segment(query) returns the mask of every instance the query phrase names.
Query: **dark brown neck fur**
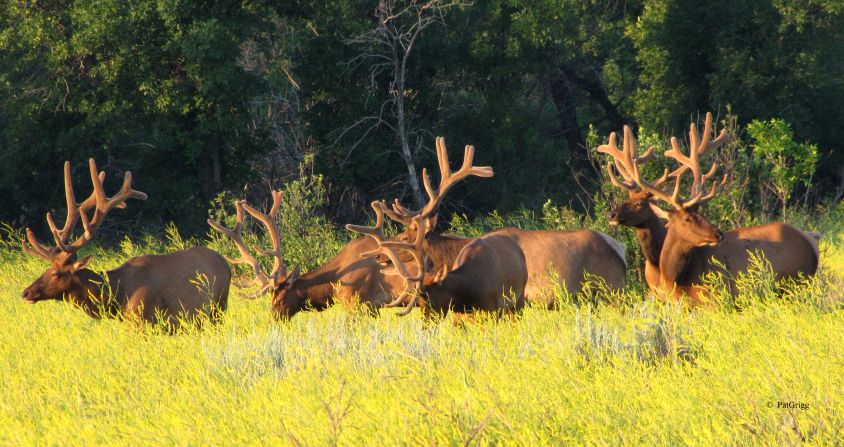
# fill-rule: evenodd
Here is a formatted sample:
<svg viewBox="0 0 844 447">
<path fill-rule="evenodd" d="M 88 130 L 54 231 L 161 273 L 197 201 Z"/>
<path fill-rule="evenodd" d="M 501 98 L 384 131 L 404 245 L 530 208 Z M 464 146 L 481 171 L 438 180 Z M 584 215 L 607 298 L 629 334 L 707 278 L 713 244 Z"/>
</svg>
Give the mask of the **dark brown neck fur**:
<svg viewBox="0 0 844 447">
<path fill-rule="evenodd" d="M 450 235 L 444 235 L 432 232 L 427 237 L 428 244 L 431 246 L 431 255 L 434 266 L 434 271 L 438 271 L 442 265 L 447 265 L 450 269 L 461 250 L 474 239 L 470 238 L 462 238 Z"/>
<path fill-rule="evenodd" d="M 646 261 L 655 266 L 660 266 L 660 254 L 665 242 L 667 231 L 663 222 L 657 216 L 653 215 L 644 225 L 636 228 L 636 236 L 641 248 Z"/>
<path fill-rule="evenodd" d="M 84 269 L 77 272 L 79 283 L 78 287 L 66 294 L 66 299 L 83 310 L 92 318 L 113 317 L 118 315 L 124 301 L 120 299 L 121 295 L 119 291 L 119 279 L 113 271 L 106 272 L 107 281 L 100 275 L 88 269 Z"/>
</svg>

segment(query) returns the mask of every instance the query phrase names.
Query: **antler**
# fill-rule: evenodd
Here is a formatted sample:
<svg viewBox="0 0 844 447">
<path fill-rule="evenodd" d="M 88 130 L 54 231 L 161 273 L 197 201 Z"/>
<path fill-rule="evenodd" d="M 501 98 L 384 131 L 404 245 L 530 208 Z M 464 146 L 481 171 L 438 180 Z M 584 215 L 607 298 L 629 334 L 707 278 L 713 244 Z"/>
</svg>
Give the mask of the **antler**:
<svg viewBox="0 0 844 447">
<path fill-rule="evenodd" d="M 70 164 L 67 160 L 64 165 L 64 181 L 67 210 L 67 214 L 64 226 L 60 230 L 56 225 L 50 212 L 46 214 L 47 222 L 56 244 L 55 248 L 48 248 L 39 243 L 30 228 L 26 229 L 27 239 L 32 248 L 28 247 L 24 240 L 23 251 L 28 254 L 50 260 L 62 252 L 69 254 L 76 252 L 90 242 L 107 215 L 113 208 L 125 208 L 125 202 L 132 198 L 143 200 L 148 198 L 147 194 L 132 189 L 132 174 L 128 170 L 125 174 L 123 185 L 116 195 L 110 198 L 106 196 L 103 185 L 105 177 L 105 172 L 98 172 L 95 161 L 92 157 L 89 161 L 89 169 L 94 191 L 87 199 L 80 204 L 76 203 L 72 184 Z M 68 243 L 69 237 L 81 217 L 84 233 L 75 241 Z M 87 213 L 91 208 L 95 208 L 93 217 L 89 220 Z"/>
<path fill-rule="evenodd" d="M 399 222 L 406 226 L 410 224 L 416 216 L 427 217 L 434 213 L 440 205 L 445 194 L 452 186 L 467 177 L 474 176 L 487 178 L 495 175 L 491 166 L 478 167 L 473 165 L 473 159 L 475 150 L 474 146 L 467 145 L 464 150 L 464 159 L 461 167 L 457 172 L 451 173 L 446 145 L 443 137 L 436 137 L 436 143 L 437 155 L 441 177 L 438 189 L 434 189 L 426 168 L 422 171 L 423 183 L 430 201 L 420 210 L 414 212 L 403 206 L 395 199 L 392 211 L 388 209 L 383 210 L 390 218 Z"/>
<path fill-rule="evenodd" d="M 360 255 L 362 257 L 369 257 L 379 254 L 383 254 L 391 260 L 393 268 L 389 270 L 382 270 L 383 274 L 399 275 L 405 280 L 406 286 L 399 296 L 384 307 L 397 307 L 408 295 L 414 295 L 399 315 L 404 316 L 411 312 L 419 298 L 418 291 L 421 287 L 424 279 L 424 268 L 427 259 L 422 250 L 425 235 L 425 231 L 417 231 L 414 243 L 410 243 L 387 240 L 383 233 L 384 214 L 389 212 L 384 201 L 373 201 L 371 205 L 376 214 L 376 224 L 371 227 L 347 224 L 346 228 L 351 231 L 369 236 L 376 241 L 378 248 Z M 396 250 L 404 250 L 410 253 L 417 267 L 417 275 L 411 275 L 396 252 Z M 419 214 L 411 218 L 418 225 L 422 225 L 423 215 Z"/>
<path fill-rule="evenodd" d="M 720 187 L 726 183 L 726 174 L 720 184 L 714 180 L 710 191 L 704 195 L 705 184 L 714 175 L 718 167 L 715 162 L 707 174 L 700 174 L 699 156 L 711 148 L 716 148 L 728 141 L 729 133 L 724 129 L 716 139 L 710 141 L 712 114 L 707 112 L 705 122 L 704 135 L 699 138 L 695 124 L 690 124 L 690 155 L 686 156 L 681 151 L 676 137 L 671 138 L 672 149 L 664 152 L 665 156 L 676 160 L 681 166 L 671 173 L 666 170 L 662 177 L 652 184 L 641 177 L 640 164 L 652 158 L 652 147 L 641 157 L 634 157 L 635 149 L 632 133 L 628 127 L 624 126 L 624 151 L 618 151 L 615 141 L 615 134 L 611 133 L 609 144 L 598 147 L 599 152 L 610 154 L 615 160 L 616 169 L 625 177 L 625 182 L 618 181 L 612 170 L 612 163 L 608 167 L 611 180 L 616 187 L 632 189 L 634 184 L 677 209 L 689 207 L 705 203 L 713 198 Z M 690 198 L 684 200 L 679 197 L 683 174 L 691 169 L 693 178 Z M 671 195 L 659 187 L 670 177 L 676 178 Z"/>
<path fill-rule="evenodd" d="M 283 262 L 283 250 L 278 228 L 276 222 L 283 192 L 279 191 L 271 191 L 273 203 L 268 214 L 262 213 L 253 207 L 245 200 L 239 200 L 235 202 L 236 214 L 236 222 L 234 227 L 230 229 L 212 219 L 206 220 L 210 226 L 230 238 L 236 244 L 241 256 L 235 259 L 227 258 L 231 263 L 249 264 L 255 273 L 255 280 L 260 286 L 259 291 L 251 295 L 257 297 L 262 295 L 271 288 L 275 288 L 288 278 L 287 269 Z M 272 272 L 268 274 L 264 272 L 259 261 L 250 252 L 242 238 L 242 233 L 244 210 L 262 223 L 266 228 L 272 242 L 272 250 L 268 251 L 256 246 L 252 247 L 258 252 L 264 255 L 272 256 L 274 260 Z"/>
<path fill-rule="evenodd" d="M 629 126 L 625 125 L 623 128 L 623 135 L 622 150 L 619 150 L 617 144 L 617 136 L 615 132 L 610 133 L 608 144 L 602 145 L 597 148 L 598 152 L 610 155 L 614 160 L 607 163 L 607 170 L 611 183 L 615 186 L 621 189 L 632 190 L 638 189 L 638 185 L 634 177 L 637 165 L 643 164 L 655 158 L 654 147 L 650 146 L 643 155 L 637 157 L 637 143 Z M 681 171 L 678 169 L 671 173 L 666 169 L 662 177 L 655 182 L 653 186 L 660 186 L 671 177 L 678 175 Z M 613 169 L 613 166 L 625 180 L 620 182 Z"/>
<path fill-rule="evenodd" d="M 705 203 L 714 198 L 720 188 L 726 184 L 727 178 L 726 173 L 720 183 L 714 180 L 708 193 L 705 193 L 706 184 L 714 175 L 719 165 L 715 162 L 706 174 L 701 173 L 699 157 L 710 148 L 714 149 L 719 147 L 729 140 L 730 135 L 727 129 L 723 129 L 715 140 L 710 141 L 712 129 L 712 114 L 708 111 L 705 118 L 704 132 L 699 138 L 695 122 L 690 123 L 689 138 L 690 156 L 683 155 L 676 137 L 671 138 L 672 149 L 665 152 L 664 155 L 677 161 L 681 166 L 678 170 L 681 174 L 690 169 L 694 178 L 691 188 L 691 195 L 688 199 L 681 201 L 677 200 L 680 181 L 678 176 L 671 204 L 676 208 L 689 207 Z"/>
</svg>

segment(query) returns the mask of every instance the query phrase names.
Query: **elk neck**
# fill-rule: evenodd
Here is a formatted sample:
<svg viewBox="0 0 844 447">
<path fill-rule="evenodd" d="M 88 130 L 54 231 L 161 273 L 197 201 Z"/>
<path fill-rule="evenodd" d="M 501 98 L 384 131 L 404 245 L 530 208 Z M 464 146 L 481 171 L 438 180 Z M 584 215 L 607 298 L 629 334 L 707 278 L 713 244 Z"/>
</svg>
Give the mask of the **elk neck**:
<svg viewBox="0 0 844 447">
<path fill-rule="evenodd" d="M 329 305 L 333 300 L 334 292 L 334 282 L 338 281 L 339 277 L 337 271 L 329 264 L 308 272 L 299 277 L 291 286 L 287 293 L 300 299 L 309 301 L 314 308 L 319 309 L 323 309 Z"/>
<path fill-rule="evenodd" d="M 653 214 L 641 227 L 636 227 L 636 236 L 641 248 L 646 261 L 651 264 L 658 267 L 660 266 L 660 258 L 661 252 L 665 243 L 667 231 L 664 222 Z"/>
<path fill-rule="evenodd" d="M 695 257 L 696 247 L 691 243 L 678 237 L 673 231 L 668 230 L 660 256 L 660 261 L 659 266 L 660 272 L 660 276 L 665 283 L 681 286 L 690 286 L 692 281 L 689 274 L 691 264 Z"/>
<path fill-rule="evenodd" d="M 440 311 L 444 311 L 450 307 L 459 312 L 464 312 L 468 310 L 473 300 L 473 294 L 477 288 L 477 283 L 467 278 L 460 271 L 455 271 L 448 274 L 443 280 L 441 284 L 435 284 L 425 287 L 424 294 L 429 305 L 433 310 Z"/>
<path fill-rule="evenodd" d="M 435 271 L 439 270 L 440 266 L 447 265 L 450 269 L 461 250 L 474 239 L 470 238 L 463 238 L 455 236 L 442 234 L 431 232 L 427 237 L 427 241 L 431 248 L 431 258 L 433 262 Z"/>
<path fill-rule="evenodd" d="M 94 318 L 101 318 L 105 316 L 115 316 L 119 313 L 126 301 L 119 289 L 120 275 L 118 271 L 114 270 L 105 273 L 105 277 L 89 269 L 83 269 L 77 272 L 80 287 L 67 293 L 69 301 L 83 309 L 88 315 Z M 105 315 L 101 314 L 105 310 Z"/>
</svg>

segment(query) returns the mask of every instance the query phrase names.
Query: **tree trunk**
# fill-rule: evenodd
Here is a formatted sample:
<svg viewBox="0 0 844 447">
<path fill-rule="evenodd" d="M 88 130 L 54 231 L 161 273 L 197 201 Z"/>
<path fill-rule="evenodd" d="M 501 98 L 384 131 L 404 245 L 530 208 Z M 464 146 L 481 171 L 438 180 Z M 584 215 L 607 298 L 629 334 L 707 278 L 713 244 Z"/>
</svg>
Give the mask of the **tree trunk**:
<svg viewBox="0 0 844 447">
<path fill-rule="evenodd" d="M 219 148 L 212 145 L 212 148 L 202 151 L 197 161 L 197 173 L 202 199 L 206 205 L 214 199 L 221 188 L 221 168 Z"/>
<path fill-rule="evenodd" d="M 612 129 L 616 131 L 620 131 L 628 120 L 620 113 L 617 106 L 610 101 L 607 91 L 597 73 L 592 69 L 587 74 L 579 73 L 571 64 L 561 64 L 560 68 L 566 78 L 585 91 L 604 111 Z"/>
</svg>

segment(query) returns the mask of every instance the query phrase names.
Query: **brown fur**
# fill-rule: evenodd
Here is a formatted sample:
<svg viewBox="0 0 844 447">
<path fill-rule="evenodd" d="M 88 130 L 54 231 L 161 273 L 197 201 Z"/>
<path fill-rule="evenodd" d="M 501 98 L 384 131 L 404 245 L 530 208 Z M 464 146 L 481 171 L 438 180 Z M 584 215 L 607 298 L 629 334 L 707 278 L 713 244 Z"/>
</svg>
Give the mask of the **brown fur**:
<svg viewBox="0 0 844 447">
<path fill-rule="evenodd" d="M 435 275 L 427 275 L 421 292 L 425 298 L 426 306 L 426 313 L 432 311 L 443 314 L 451 310 L 461 314 L 475 311 L 498 312 L 511 312 L 520 310 L 524 305 L 524 293 L 527 280 L 526 258 L 518 243 L 520 230 L 502 229 L 473 240 L 464 246 L 452 265 Z"/>
<path fill-rule="evenodd" d="M 231 273 L 226 261 L 217 253 L 204 247 L 195 247 L 166 255 L 147 255 L 135 257 L 113 270 L 105 272 L 105 278 L 88 268 L 91 257 L 77 260 L 75 254 L 58 255 L 47 270 L 23 292 L 23 298 L 31 303 L 44 300 L 64 300 L 76 304 L 93 317 L 113 316 L 136 317 L 148 322 L 156 322 L 158 314 L 174 325 L 180 317 L 193 317 L 201 313 L 216 317 L 218 313 L 226 310 Z M 102 315 L 101 310 L 105 310 L 106 314 Z"/>
</svg>

